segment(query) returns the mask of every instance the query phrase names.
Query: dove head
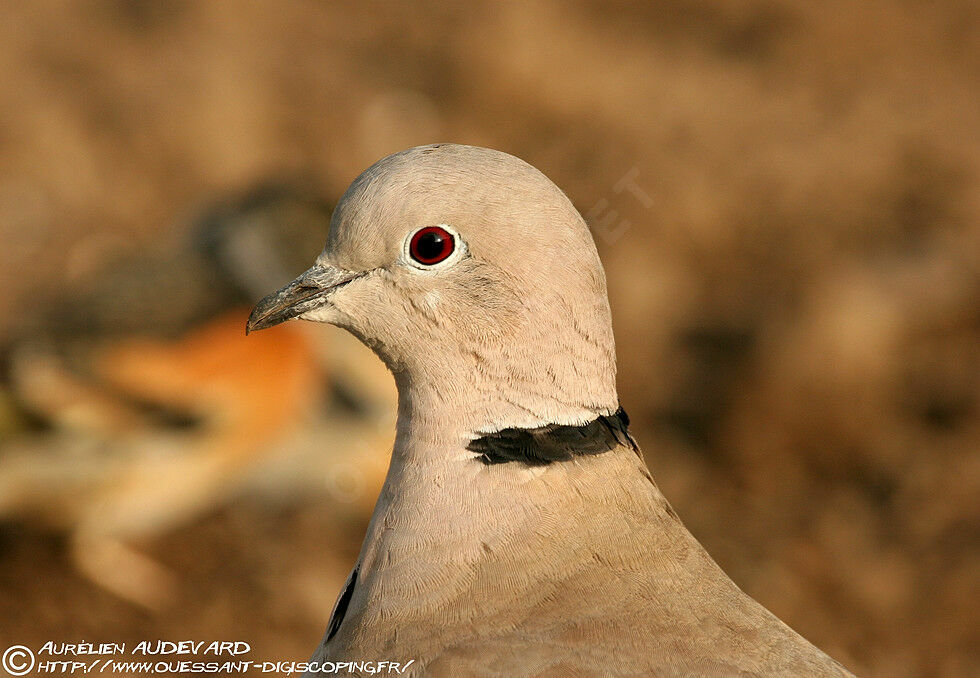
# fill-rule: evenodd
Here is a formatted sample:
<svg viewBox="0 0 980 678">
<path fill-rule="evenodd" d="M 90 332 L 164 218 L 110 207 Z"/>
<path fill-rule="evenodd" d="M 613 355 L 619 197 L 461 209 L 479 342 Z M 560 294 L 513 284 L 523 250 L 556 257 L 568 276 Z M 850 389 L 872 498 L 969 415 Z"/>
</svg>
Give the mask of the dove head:
<svg viewBox="0 0 980 678">
<path fill-rule="evenodd" d="M 551 423 L 579 424 L 616 411 L 615 353 L 604 274 L 588 227 L 566 196 L 539 171 L 509 154 L 476 147 L 442 144 L 414 148 L 382 159 L 357 178 L 343 196 L 332 217 L 326 246 L 312 267 L 287 286 L 263 299 L 253 311 L 247 328 L 261 329 L 295 317 L 342 326 L 370 346 L 394 374 L 399 391 L 399 416 L 415 419 L 447 418 L 454 433 L 463 437 L 513 427 L 535 427 Z"/>
</svg>

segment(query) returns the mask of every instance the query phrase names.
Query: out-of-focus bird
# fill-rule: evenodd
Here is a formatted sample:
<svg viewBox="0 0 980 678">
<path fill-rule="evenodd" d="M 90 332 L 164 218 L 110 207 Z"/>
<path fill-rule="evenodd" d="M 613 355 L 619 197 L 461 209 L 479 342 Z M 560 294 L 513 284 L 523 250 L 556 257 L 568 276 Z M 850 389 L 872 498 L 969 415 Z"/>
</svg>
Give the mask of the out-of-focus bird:
<svg viewBox="0 0 980 678">
<path fill-rule="evenodd" d="M 380 487 L 391 436 L 387 428 L 394 409 L 393 389 L 381 363 L 343 333 L 311 333 L 306 326 L 287 327 L 265 339 L 246 341 L 241 328 L 247 314 L 244 304 L 260 295 L 255 290 L 284 282 L 297 253 L 286 248 L 272 257 L 273 242 L 309 243 L 329 220 L 330 206 L 308 191 L 283 186 L 259 188 L 206 210 L 179 252 L 121 263 L 85 291 L 52 306 L 48 321 L 12 347 L 9 370 L 12 389 L 20 406 L 45 423 L 50 432 L 24 434 L 6 442 L 0 458 L 0 516 L 10 518 L 35 516 L 69 532 L 72 557 L 83 573 L 107 589 L 142 606 L 159 609 L 175 598 L 177 578 L 133 546 L 135 542 L 192 520 L 246 490 L 295 499 L 314 493 L 326 494 L 367 515 Z M 352 448 L 346 441 L 352 437 L 364 442 Z"/>
</svg>

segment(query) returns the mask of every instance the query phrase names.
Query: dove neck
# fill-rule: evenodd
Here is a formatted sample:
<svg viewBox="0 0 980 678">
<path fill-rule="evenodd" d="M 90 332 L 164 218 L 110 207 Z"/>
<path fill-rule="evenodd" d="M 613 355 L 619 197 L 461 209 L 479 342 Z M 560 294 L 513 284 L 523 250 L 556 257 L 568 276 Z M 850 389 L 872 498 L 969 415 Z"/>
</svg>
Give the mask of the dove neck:
<svg viewBox="0 0 980 678">
<path fill-rule="evenodd" d="M 621 516 L 643 514 L 642 524 L 660 524 L 656 519 L 666 509 L 634 449 L 620 446 L 606 453 L 535 467 L 517 463 L 485 465 L 459 445 L 428 443 L 399 436 L 388 474 L 369 527 L 358 563 L 358 586 L 364 589 L 356 613 L 358 625 L 384 630 L 400 619 L 440 618 L 446 608 L 480 617 L 503 612 L 516 596 L 532 600 L 559 585 L 559 580 L 577 577 L 627 554 L 635 562 L 628 523 Z M 476 607 L 460 604 L 476 591 L 491 591 L 500 587 L 505 577 L 508 596 L 486 598 Z M 408 622 L 398 627 L 411 635 L 416 626 Z"/>
<path fill-rule="evenodd" d="M 499 428 L 596 421 L 596 413 L 585 407 L 570 407 L 556 399 L 542 415 L 512 403 L 520 395 L 505 391 L 506 398 L 485 393 L 483 402 L 453 399 L 460 393 L 483 392 L 470 381 L 457 383 L 456 389 L 442 388 L 396 373 L 399 396 L 398 429 L 389 470 L 368 528 L 357 565 L 359 594 L 355 592 L 347 624 L 365 634 L 384 634 L 396 624 L 407 643 L 429 643 L 427 627 L 413 622 L 427 618 L 440 619 L 446 609 L 477 615 L 460 621 L 475 624 L 481 617 L 505 612 L 512 597 L 488 598 L 477 607 L 460 604 L 476 591 L 493 591 L 506 576 L 508 593 L 533 598 L 556 587 L 559 578 L 574 578 L 630 551 L 629 525 L 620 518 L 624 512 L 654 515 L 665 506 L 632 444 L 610 445 L 598 453 L 536 466 L 523 463 L 489 463 L 467 447 L 477 431 L 492 422 Z M 607 414 L 620 417 L 614 400 Z M 556 573 L 554 561 L 568 566 Z"/>
<path fill-rule="evenodd" d="M 416 455 L 448 443 L 455 447 L 464 447 L 473 439 L 505 429 L 533 429 L 550 425 L 581 425 L 593 421 L 599 416 L 615 414 L 619 406 L 614 380 L 607 380 L 602 388 L 571 395 L 546 386 L 535 386 L 513 379 L 501 379 L 498 375 L 472 370 L 464 378 L 435 380 L 414 378 L 411 372 L 395 373 L 395 380 L 398 390 L 398 439 L 405 444 L 396 445 L 396 454 L 400 448 L 407 454 Z"/>
</svg>

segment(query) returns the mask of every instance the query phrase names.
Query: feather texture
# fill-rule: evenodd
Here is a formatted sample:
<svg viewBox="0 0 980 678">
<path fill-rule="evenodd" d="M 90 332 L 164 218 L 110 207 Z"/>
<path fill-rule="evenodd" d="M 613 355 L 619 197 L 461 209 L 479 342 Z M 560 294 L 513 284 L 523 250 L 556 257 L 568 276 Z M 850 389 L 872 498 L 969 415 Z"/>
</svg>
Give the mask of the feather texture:
<svg viewBox="0 0 980 678">
<path fill-rule="evenodd" d="M 580 426 L 551 424 L 531 429 L 519 428 L 507 428 L 475 439 L 467 445 L 467 449 L 478 454 L 481 462 L 487 465 L 515 462 L 531 466 L 538 466 L 560 461 L 567 461 L 579 456 L 588 456 L 608 452 L 620 446 L 637 447 L 628 430 L 629 417 L 621 406 L 612 416 L 603 415 Z"/>
</svg>

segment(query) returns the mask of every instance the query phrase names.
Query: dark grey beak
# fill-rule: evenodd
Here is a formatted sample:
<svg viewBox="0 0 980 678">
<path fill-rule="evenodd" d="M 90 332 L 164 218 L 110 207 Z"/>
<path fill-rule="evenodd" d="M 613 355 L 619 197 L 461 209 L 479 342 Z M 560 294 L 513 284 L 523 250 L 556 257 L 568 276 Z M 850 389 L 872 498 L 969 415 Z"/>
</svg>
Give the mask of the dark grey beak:
<svg viewBox="0 0 980 678">
<path fill-rule="evenodd" d="M 340 288 L 364 274 L 347 271 L 331 267 L 315 265 L 284 287 L 260 300 L 249 316 L 246 326 L 246 334 L 253 330 L 258 330 L 271 327 L 298 316 L 323 304 L 326 298 Z"/>
</svg>

